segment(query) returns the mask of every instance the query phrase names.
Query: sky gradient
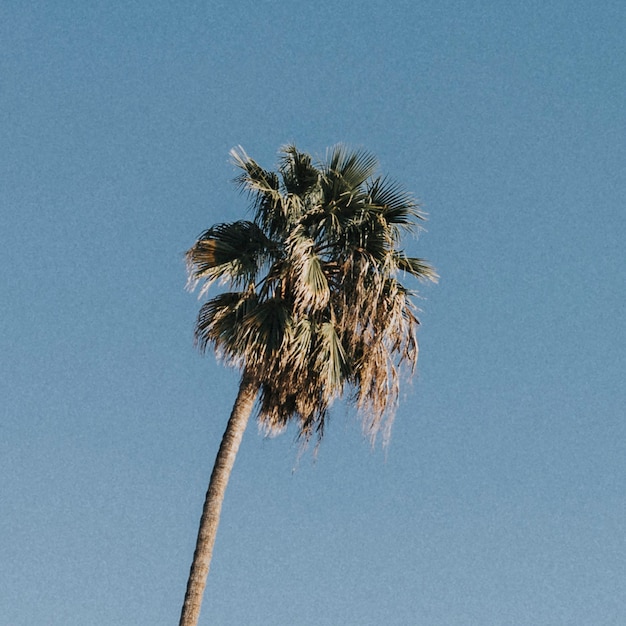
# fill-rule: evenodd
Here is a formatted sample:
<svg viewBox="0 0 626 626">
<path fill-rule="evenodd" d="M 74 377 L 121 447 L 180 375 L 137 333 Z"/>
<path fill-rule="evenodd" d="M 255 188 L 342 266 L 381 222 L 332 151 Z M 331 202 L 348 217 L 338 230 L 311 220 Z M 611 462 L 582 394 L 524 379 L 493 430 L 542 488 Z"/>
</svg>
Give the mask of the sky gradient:
<svg viewBox="0 0 626 626">
<path fill-rule="evenodd" d="M 420 198 L 429 217 L 427 231 L 407 243 L 408 252 L 431 260 L 441 276 L 439 285 L 421 287 L 420 360 L 416 377 L 404 386 L 389 448 L 371 447 L 353 414 L 338 403 L 316 460 L 310 451 L 299 457 L 293 432 L 268 440 L 249 425 L 227 492 L 200 624 L 227 626 L 441 625 L 617 626 L 626 623 L 626 412 L 625 374 L 626 7 L 622 1 L 491 1 L 303 2 L 39 2 L 7 0 L 0 8 L 0 374 L 0 623 L 12 626 L 163 626 L 177 623 L 206 485 L 238 384 L 238 375 L 194 351 L 192 331 L 199 302 L 185 290 L 184 251 L 213 223 L 246 218 L 247 205 L 235 187 L 228 152 L 236 144 L 269 169 L 287 141 L 317 156 L 338 141 L 376 153 L 382 169 Z"/>
</svg>

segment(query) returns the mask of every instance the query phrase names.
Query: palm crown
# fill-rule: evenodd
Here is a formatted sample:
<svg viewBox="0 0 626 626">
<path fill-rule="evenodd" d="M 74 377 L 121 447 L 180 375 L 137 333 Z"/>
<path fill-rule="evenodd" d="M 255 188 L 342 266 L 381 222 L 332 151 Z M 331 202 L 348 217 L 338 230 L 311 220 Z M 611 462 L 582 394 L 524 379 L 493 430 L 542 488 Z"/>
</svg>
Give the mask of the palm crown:
<svg viewBox="0 0 626 626">
<path fill-rule="evenodd" d="M 331 402 L 349 390 L 364 419 L 364 428 L 373 438 L 384 423 L 390 423 L 398 398 L 400 365 L 414 368 L 419 353 L 415 333 L 419 323 L 409 290 L 398 279 L 407 273 L 420 279 L 437 280 L 436 272 L 424 260 L 407 256 L 399 246 L 402 231 L 415 229 L 424 217 L 412 196 L 386 177 L 376 175 L 377 161 L 370 153 L 338 146 L 330 149 L 324 162 L 315 165 L 311 157 L 290 145 L 282 148 L 277 173 L 263 169 L 240 148 L 230 152 L 241 173 L 235 181 L 249 194 L 253 209 L 253 220 L 218 224 L 203 232 L 187 254 L 190 287 L 200 286 L 203 294 L 215 280 L 229 288 L 208 300 L 201 308 L 195 330 L 196 343 L 203 352 L 210 345 L 229 363 L 239 367 L 259 386 L 258 419 L 268 432 L 279 432 L 291 421 L 297 421 L 300 435 L 307 442 L 314 434 L 321 438 Z"/>
</svg>

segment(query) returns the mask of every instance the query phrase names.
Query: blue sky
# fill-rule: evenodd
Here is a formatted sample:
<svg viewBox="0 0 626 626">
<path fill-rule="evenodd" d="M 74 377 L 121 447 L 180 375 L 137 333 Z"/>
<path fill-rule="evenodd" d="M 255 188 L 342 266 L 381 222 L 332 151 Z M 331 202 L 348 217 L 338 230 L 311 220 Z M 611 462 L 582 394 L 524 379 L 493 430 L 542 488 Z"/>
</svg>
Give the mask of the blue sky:
<svg viewBox="0 0 626 626">
<path fill-rule="evenodd" d="M 422 288 L 419 372 L 405 388 L 388 449 L 371 449 L 354 416 L 338 404 L 317 458 L 299 457 L 292 433 L 266 440 L 250 425 L 226 497 L 201 623 L 225 625 L 619 625 L 626 623 L 626 456 L 624 206 L 626 191 L 626 7 L 619 0 L 537 2 L 481 1 L 355 2 L 38 2 L 6 0 L 0 8 L 0 289 L 0 613 L 10 626 L 151 626 L 177 623 L 202 503 L 215 453 L 237 390 L 237 374 L 194 352 L 191 333 L 199 302 L 185 290 L 183 254 L 203 228 L 246 216 L 246 202 L 236 191 L 228 151 L 239 143 L 264 166 L 273 167 L 279 146 L 290 141 L 316 155 L 339 141 L 374 151 L 386 171 L 420 197 L 429 215 L 427 230 L 408 250 L 433 262 L 442 277 L 439 285 Z"/>
</svg>

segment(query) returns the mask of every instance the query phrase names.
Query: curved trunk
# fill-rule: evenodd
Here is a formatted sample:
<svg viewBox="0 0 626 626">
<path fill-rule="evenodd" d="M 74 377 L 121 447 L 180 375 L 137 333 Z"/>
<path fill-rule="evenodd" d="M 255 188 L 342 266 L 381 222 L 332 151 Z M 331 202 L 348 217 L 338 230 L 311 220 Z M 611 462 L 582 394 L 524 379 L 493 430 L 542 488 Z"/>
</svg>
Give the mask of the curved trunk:
<svg viewBox="0 0 626 626">
<path fill-rule="evenodd" d="M 195 551 L 188 580 L 186 594 L 178 626 L 197 626 L 204 591 L 208 574 L 225 491 L 229 478 L 259 387 L 250 376 L 244 374 L 234 406 L 220 445 L 210 480 L 199 528 Z"/>
</svg>

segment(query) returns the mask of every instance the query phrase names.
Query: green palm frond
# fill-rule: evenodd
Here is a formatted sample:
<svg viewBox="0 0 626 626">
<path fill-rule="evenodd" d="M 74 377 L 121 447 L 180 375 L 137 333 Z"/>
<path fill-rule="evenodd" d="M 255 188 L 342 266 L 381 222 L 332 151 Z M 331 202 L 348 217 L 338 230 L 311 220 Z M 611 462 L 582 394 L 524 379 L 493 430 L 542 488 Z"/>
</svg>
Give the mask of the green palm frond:
<svg viewBox="0 0 626 626">
<path fill-rule="evenodd" d="M 311 157 L 307 154 L 299 152 L 294 145 L 287 145 L 282 147 L 280 151 L 281 155 L 279 163 L 279 170 L 282 176 L 284 186 L 287 194 L 303 197 L 318 185 L 320 174 L 319 170 L 313 166 Z"/>
<path fill-rule="evenodd" d="M 257 306 L 258 300 L 255 292 L 248 291 L 244 292 L 227 292 L 219 294 L 208 301 L 201 307 L 195 329 L 195 343 L 203 353 L 209 345 L 213 345 L 220 356 L 224 358 L 231 364 L 239 365 L 245 354 L 245 340 L 241 331 L 243 322 L 247 315 Z"/>
<path fill-rule="evenodd" d="M 252 371 L 261 372 L 266 366 L 267 359 L 276 358 L 283 345 L 286 331 L 291 324 L 291 315 L 285 302 L 280 298 L 274 297 L 260 302 L 246 314 L 242 321 L 240 330 L 244 343 L 241 350 L 245 355 L 247 367 Z"/>
<path fill-rule="evenodd" d="M 326 163 L 320 166 L 321 175 L 319 188 L 320 192 L 319 205 L 323 212 L 320 224 L 320 231 L 327 242 L 335 242 L 341 239 L 346 227 L 361 211 L 367 199 L 365 184 L 368 178 L 375 172 L 377 161 L 375 157 L 366 151 L 350 151 L 345 146 L 339 145 L 328 151 Z"/>
<path fill-rule="evenodd" d="M 414 199 L 412 195 L 404 190 L 402 186 L 388 178 L 380 176 L 370 181 L 368 185 L 369 202 L 372 209 L 379 211 L 387 223 L 403 227 L 410 230 L 417 227 L 416 220 L 424 220 L 425 216 L 420 209 L 419 203 Z"/>
<path fill-rule="evenodd" d="M 399 269 L 412 275 L 421 280 L 428 280 L 434 282 L 438 282 L 439 277 L 436 271 L 428 262 L 423 259 L 414 257 L 407 257 L 404 252 L 395 252 L 395 258 Z"/>
<path fill-rule="evenodd" d="M 221 279 L 236 286 L 245 286 L 254 281 L 259 269 L 270 257 L 275 247 L 273 243 L 256 224 L 245 220 L 232 223 L 218 224 L 201 234 L 196 243 L 186 254 L 191 289 L 199 282 L 203 282 L 204 291 L 216 280 Z"/>
<path fill-rule="evenodd" d="M 315 240 L 308 236 L 305 228 L 298 226 L 292 232 L 286 242 L 287 261 L 290 269 L 290 282 L 293 286 L 293 295 L 296 308 L 303 312 L 312 308 L 317 309 L 323 308 L 328 302 L 330 294 L 328 281 L 323 270 L 323 262 L 316 252 Z"/>
<path fill-rule="evenodd" d="M 320 373 L 320 377 L 325 391 L 329 396 L 329 400 L 334 396 L 341 393 L 349 373 L 346 353 L 340 339 L 334 324 L 330 322 L 326 322 L 320 325 L 318 333 L 319 343 L 318 351 L 316 357 L 316 366 Z"/>
<path fill-rule="evenodd" d="M 237 148 L 233 148 L 230 152 L 231 157 L 234 164 L 244 172 L 235 178 L 235 182 L 245 191 L 250 192 L 254 197 L 258 194 L 271 196 L 278 201 L 281 199 L 279 178 L 277 174 L 271 171 L 264 169 L 248 156 L 243 148 L 240 146 Z"/>
<path fill-rule="evenodd" d="M 280 177 L 274 172 L 264 169 L 246 154 L 242 147 L 238 147 L 230 152 L 234 165 L 241 169 L 242 173 L 234 179 L 242 191 L 249 194 L 255 214 L 255 220 L 270 238 L 281 237 L 284 233 L 287 222 L 286 215 L 289 209 L 284 206 L 286 198 L 281 191 Z"/>
<path fill-rule="evenodd" d="M 311 354 L 315 336 L 315 324 L 309 317 L 304 317 L 299 319 L 292 329 L 292 339 L 288 348 L 289 352 L 287 356 L 289 362 L 293 364 L 296 370 L 301 370 L 305 367 Z"/>
<path fill-rule="evenodd" d="M 323 167 L 323 171 L 326 178 L 331 181 L 339 180 L 343 183 L 344 191 L 352 191 L 356 190 L 375 173 L 378 163 L 377 158 L 372 154 L 364 150 L 351 151 L 346 146 L 339 144 L 330 149 L 327 155 L 326 163 Z"/>
</svg>

